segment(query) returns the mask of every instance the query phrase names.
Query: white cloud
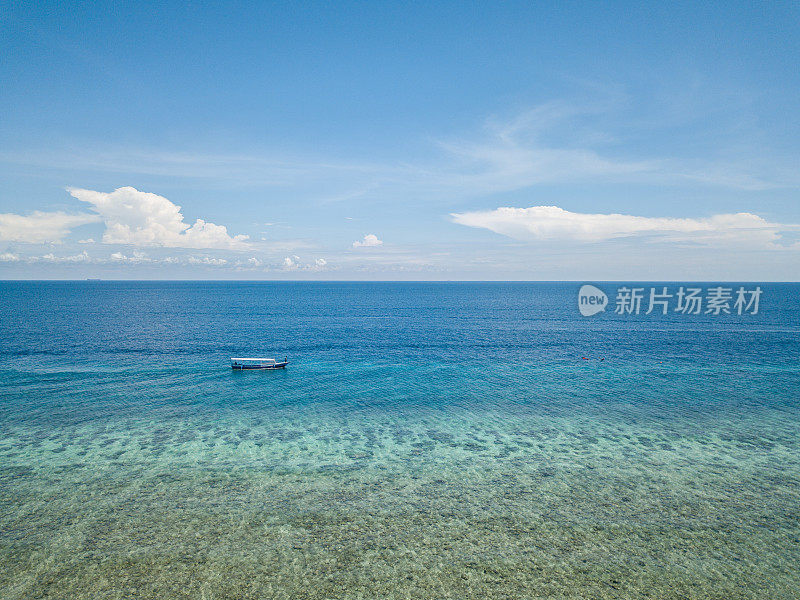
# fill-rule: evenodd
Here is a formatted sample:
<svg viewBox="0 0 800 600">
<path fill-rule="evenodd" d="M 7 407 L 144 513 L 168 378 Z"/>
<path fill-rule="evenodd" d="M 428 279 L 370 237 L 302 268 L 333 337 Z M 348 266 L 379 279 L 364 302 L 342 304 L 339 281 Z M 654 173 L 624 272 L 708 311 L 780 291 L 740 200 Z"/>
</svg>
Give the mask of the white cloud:
<svg viewBox="0 0 800 600">
<path fill-rule="evenodd" d="M 88 239 L 83 239 L 78 241 L 79 244 L 94 244 L 95 242 L 96 241 L 92 238 L 86 238 Z"/>
<path fill-rule="evenodd" d="M 296 255 L 292 257 L 285 257 L 283 261 L 283 270 L 295 270 L 300 267 L 299 263 L 300 257 Z"/>
<path fill-rule="evenodd" d="M 214 266 L 224 266 L 229 262 L 225 259 L 206 257 L 195 257 L 193 256 L 188 258 L 188 263 L 193 265 Z"/>
<path fill-rule="evenodd" d="M 151 193 L 139 191 L 132 187 L 121 187 L 110 193 L 70 188 L 69 193 L 78 200 L 89 203 L 105 222 L 106 228 L 102 239 L 104 243 L 140 246 L 153 246 L 200 249 L 243 249 L 248 247 L 246 235 L 229 236 L 226 227 L 198 219 L 191 226 L 184 221 L 181 208 L 164 197 Z"/>
<path fill-rule="evenodd" d="M 68 256 L 57 256 L 52 253 L 49 253 L 42 256 L 34 256 L 27 259 L 28 261 L 33 262 L 69 263 L 75 263 L 90 262 L 90 257 L 85 251 L 79 254 Z"/>
<path fill-rule="evenodd" d="M 282 270 L 287 271 L 317 271 L 324 270 L 328 263 L 326 259 L 320 258 L 315 259 L 313 263 L 304 262 L 299 255 L 292 255 L 284 258 L 281 267 Z"/>
<path fill-rule="evenodd" d="M 0 253 L 0 262 L 17 262 L 21 259 L 18 254 L 7 252 L 3 252 L 5 253 Z"/>
<path fill-rule="evenodd" d="M 49 212 L 35 211 L 26 216 L 12 213 L 0 214 L 0 240 L 7 241 L 34 243 L 60 242 L 69 232 L 74 227 L 100 221 L 99 216 L 88 214 L 71 215 L 63 212 Z"/>
<path fill-rule="evenodd" d="M 263 265 L 263 262 L 259 259 L 255 257 L 250 257 L 246 262 L 247 267 L 257 268 Z"/>
<path fill-rule="evenodd" d="M 380 246 L 384 243 L 374 234 L 366 234 L 363 239 L 359 241 L 355 241 L 352 246 L 355 248 L 364 247 L 373 247 Z"/>
<path fill-rule="evenodd" d="M 636 236 L 653 236 L 670 241 L 718 242 L 723 241 L 743 241 L 768 244 L 777 242 L 780 238 L 781 225 L 769 222 L 757 215 L 750 213 L 720 214 L 705 218 L 683 218 L 647 217 L 618 214 L 595 214 L 570 212 L 556 206 L 536 206 L 527 208 L 500 207 L 494 210 L 451 214 L 454 222 L 467 226 L 486 229 L 519 240 L 553 240 L 587 242 L 597 242 L 619 238 L 628 238 Z"/>
<path fill-rule="evenodd" d="M 115 252 L 111 254 L 111 259 L 114 261 L 134 263 L 151 262 L 151 261 L 146 254 L 140 251 L 133 251 L 132 255 L 130 256 L 125 255 L 120 252 Z"/>
</svg>

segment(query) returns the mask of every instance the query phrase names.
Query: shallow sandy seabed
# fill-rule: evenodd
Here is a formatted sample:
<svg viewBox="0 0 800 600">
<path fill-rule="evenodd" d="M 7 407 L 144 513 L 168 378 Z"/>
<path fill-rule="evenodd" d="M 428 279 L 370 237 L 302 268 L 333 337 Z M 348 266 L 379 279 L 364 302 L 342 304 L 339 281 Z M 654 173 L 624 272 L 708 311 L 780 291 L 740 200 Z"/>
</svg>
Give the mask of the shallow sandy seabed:
<svg viewBox="0 0 800 600">
<path fill-rule="evenodd" d="M 413 418 L 371 414 L 278 416 L 269 420 L 237 416 L 215 421 L 178 419 L 80 422 L 54 430 L 29 424 L 11 428 L 0 440 L 0 596 L 5 599 L 66 598 L 800 598 L 800 485 L 796 426 L 782 414 L 765 415 L 756 428 L 737 422 L 689 431 L 660 424 L 549 415 L 503 417 L 490 412 L 442 415 L 433 410 Z"/>
</svg>

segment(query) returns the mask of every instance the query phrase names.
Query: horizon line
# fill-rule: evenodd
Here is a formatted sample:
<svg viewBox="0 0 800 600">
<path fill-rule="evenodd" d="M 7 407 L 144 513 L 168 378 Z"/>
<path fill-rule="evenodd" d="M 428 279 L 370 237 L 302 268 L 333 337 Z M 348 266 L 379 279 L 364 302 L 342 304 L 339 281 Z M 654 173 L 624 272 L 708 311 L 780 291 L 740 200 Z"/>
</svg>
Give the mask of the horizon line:
<svg viewBox="0 0 800 600">
<path fill-rule="evenodd" d="M 208 279 L 119 279 L 92 278 L 72 279 L 23 279 L 0 279 L 0 283 L 9 283 L 26 282 L 30 283 L 47 282 L 80 283 L 115 282 L 151 282 L 176 283 L 180 282 L 193 283 L 573 283 L 577 284 L 590 282 L 603 283 L 693 283 L 701 284 L 712 283 L 738 283 L 791 284 L 800 283 L 800 280 L 766 280 L 720 279 L 697 280 L 691 279 L 682 280 L 676 279 L 582 279 L 558 280 L 540 279 L 513 279 L 501 280 L 481 279 L 399 280 L 381 279 L 377 280 L 359 279 Z"/>
</svg>

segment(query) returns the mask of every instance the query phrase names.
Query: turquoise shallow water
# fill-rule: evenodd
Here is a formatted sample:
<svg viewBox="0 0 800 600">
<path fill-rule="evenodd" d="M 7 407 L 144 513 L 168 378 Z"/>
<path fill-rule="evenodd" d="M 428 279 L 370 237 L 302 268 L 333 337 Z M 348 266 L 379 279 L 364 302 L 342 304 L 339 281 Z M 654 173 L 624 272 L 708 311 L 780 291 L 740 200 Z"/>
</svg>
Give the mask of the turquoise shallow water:
<svg viewBox="0 0 800 600">
<path fill-rule="evenodd" d="M 261 284 L 88 282 L 84 283 L 0 283 L 0 426 L 0 596 L 8 598 L 791 598 L 800 596 L 800 455 L 797 284 L 764 286 L 763 309 L 758 316 L 578 316 L 573 284 Z M 226 361 L 234 354 L 259 354 L 265 347 L 291 356 L 286 372 L 231 372 Z"/>
</svg>

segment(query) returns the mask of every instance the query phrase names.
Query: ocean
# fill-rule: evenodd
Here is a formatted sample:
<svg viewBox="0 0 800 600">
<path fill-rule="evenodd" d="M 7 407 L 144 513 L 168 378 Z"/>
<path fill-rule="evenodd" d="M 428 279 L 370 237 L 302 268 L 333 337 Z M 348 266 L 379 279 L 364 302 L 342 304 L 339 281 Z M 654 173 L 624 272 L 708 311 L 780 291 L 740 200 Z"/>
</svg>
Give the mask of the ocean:
<svg viewBox="0 0 800 600">
<path fill-rule="evenodd" d="M 609 309 L 586 318 L 577 309 L 579 283 L 0 282 L 0 598 L 58 598 L 456 598 L 798 598 L 800 590 L 800 284 L 742 284 L 763 289 L 757 314 L 686 314 L 672 310 L 621 314 Z M 286 371 L 232 371 L 230 356 L 288 356 Z M 612 303 L 621 283 L 597 283 Z M 673 291 L 689 283 L 635 284 Z"/>
</svg>

